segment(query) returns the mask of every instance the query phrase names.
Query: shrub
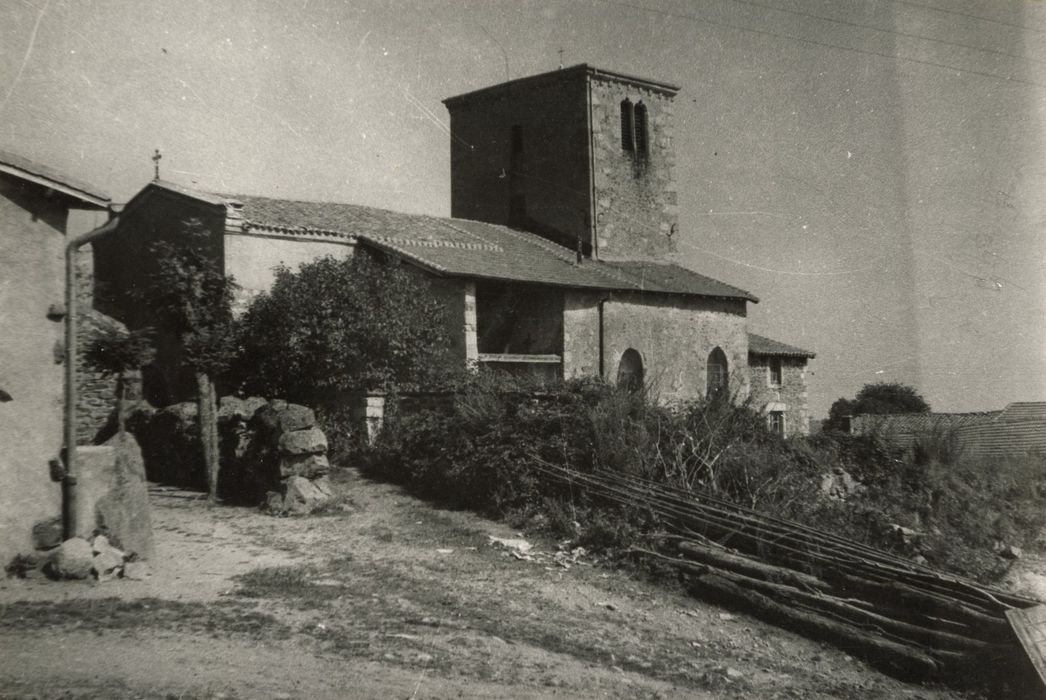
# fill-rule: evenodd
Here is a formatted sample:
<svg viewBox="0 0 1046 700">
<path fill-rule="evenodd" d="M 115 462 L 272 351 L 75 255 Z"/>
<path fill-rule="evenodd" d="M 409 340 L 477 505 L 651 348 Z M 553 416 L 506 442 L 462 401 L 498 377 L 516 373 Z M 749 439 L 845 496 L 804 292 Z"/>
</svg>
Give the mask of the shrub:
<svg viewBox="0 0 1046 700">
<path fill-rule="evenodd" d="M 830 433 L 805 439 L 785 439 L 766 430 L 764 418 L 747 407 L 723 401 L 697 402 L 671 408 L 650 404 L 640 392 L 628 393 L 589 379 L 536 390 L 516 380 L 481 373 L 461 386 L 450 411 L 426 410 L 392 419 L 363 463 L 372 474 L 397 481 L 422 496 L 523 523 L 537 523 L 595 549 L 625 547 L 661 529 L 656 517 L 640 506 L 597 497 L 542 475 L 543 465 L 588 472 L 624 474 L 692 492 L 696 499 L 709 494 L 908 556 L 920 554 L 942 568 L 983 579 L 999 575 L 1003 567 L 992 551 L 998 541 L 1023 546 L 1046 524 L 1046 510 L 1031 485 L 1046 481 L 1046 459 L 1033 457 L 987 461 L 964 458 L 948 462 L 954 452 L 940 447 L 926 460 L 907 459 L 875 437 Z M 823 475 L 842 467 L 865 486 L 846 501 L 832 501 L 820 494 Z M 892 531 L 894 524 L 923 533 L 914 549 L 898 542 Z"/>
<path fill-rule="evenodd" d="M 241 352 L 231 379 L 249 394 L 278 396 L 305 403 L 342 392 L 428 385 L 440 379 L 450 343 L 444 305 L 434 298 L 423 280 L 402 267 L 384 264 L 361 252 L 348 259 L 325 258 L 306 263 L 296 273 L 285 267 L 278 268 L 272 289 L 254 300 L 239 324 Z"/>
</svg>

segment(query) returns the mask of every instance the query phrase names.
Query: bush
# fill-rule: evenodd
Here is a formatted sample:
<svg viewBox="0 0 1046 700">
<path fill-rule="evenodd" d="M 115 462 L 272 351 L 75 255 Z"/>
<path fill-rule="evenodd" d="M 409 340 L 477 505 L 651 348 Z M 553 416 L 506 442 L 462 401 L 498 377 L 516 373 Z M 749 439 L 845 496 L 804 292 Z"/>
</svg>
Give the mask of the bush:
<svg viewBox="0 0 1046 700">
<path fill-rule="evenodd" d="M 919 553 L 938 567 L 985 580 L 998 575 L 1004 567 L 992 549 L 999 541 L 1024 547 L 1046 523 L 1046 510 L 1031 485 L 1046 481 L 1046 460 L 1038 456 L 997 460 L 951 459 L 956 453 L 945 446 L 927 450 L 925 459 L 907 459 L 875 437 L 831 434 L 785 440 L 767 430 L 762 415 L 725 401 L 695 402 L 674 408 L 652 405 L 639 393 L 624 392 L 592 379 L 535 390 L 515 380 L 482 373 L 461 387 L 450 411 L 427 410 L 390 419 L 376 446 L 367 452 L 363 465 L 371 474 L 403 484 L 419 495 L 520 523 L 541 523 L 556 534 L 570 536 L 587 547 L 602 549 L 628 546 L 660 531 L 657 517 L 640 506 L 603 499 L 542 476 L 543 464 L 587 473 L 604 472 L 623 474 L 694 493 L 695 498 L 710 495 L 911 557 Z M 863 490 L 844 501 L 827 499 L 820 491 L 824 475 L 842 467 L 863 484 Z M 894 524 L 923 533 L 914 547 L 896 540 Z"/>
<path fill-rule="evenodd" d="M 590 378 L 535 390 L 514 379 L 482 372 L 461 388 L 450 411 L 426 410 L 388 420 L 379 441 L 366 455 L 365 468 L 375 475 L 404 484 L 419 495 L 496 516 L 512 515 L 520 523 L 539 511 L 568 534 L 577 534 L 571 525 L 581 512 L 582 539 L 600 543 L 632 541 L 638 532 L 656 530 L 656 519 L 642 509 L 596 499 L 584 492 L 542 477 L 542 466 L 563 467 L 578 471 L 623 474 L 696 492 L 704 491 L 783 515 L 810 508 L 817 499 L 820 467 L 805 448 L 767 432 L 761 415 L 723 401 L 692 403 L 674 410 L 649 403 L 639 392 L 625 392 Z"/>
<path fill-rule="evenodd" d="M 343 261 L 328 257 L 304 264 L 297 272 L 278 267 L 273 288 L 255 299 L 239 324 L 240 353 L 230 380 L 249 394 L 276 396 L 303 403 L 349 391 L 430 385 L 441 379 L 450 342 L 445 307 L 432 295 L 425 281 L 402 267 L 384 264 L 361 252 Z"/>
</svg>

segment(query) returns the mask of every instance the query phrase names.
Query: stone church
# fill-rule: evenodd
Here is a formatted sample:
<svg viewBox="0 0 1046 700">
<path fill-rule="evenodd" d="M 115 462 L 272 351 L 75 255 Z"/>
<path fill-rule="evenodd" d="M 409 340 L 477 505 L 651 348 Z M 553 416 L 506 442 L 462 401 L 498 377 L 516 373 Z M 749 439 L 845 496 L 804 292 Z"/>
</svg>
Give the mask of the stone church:
<svg viewBox="0 0 1046 700">
<path fill-rule="evenodd" d="M 138 193 L 121 212 L 117 231 L 95 246 L 95 278 L 108 297 L 99 300 L 100 309 L 135 327 L 150 320 L 128 293 L 157 261 L 147 259 L 150 241 L 175 235 L 185 219 L 198 218 L 210 231 L 215 261 L 242 286 L 244 303 L 271 285 L 276 264 L 293 267 L 325 255 L 345 257 L 362 248 L 422 272 L 451 312 L 455 360 L 468 366 L 488 366 L 550 379 L 594 375 L 631 386 L 642 386 L 665 402 L 688 400 L 722 392 L 751 399 L 773 429 L 785 435 L 808 432 L 805 365 L 815 354 L 748 332 L 747 304 L 759 302 L 751 293 L 677 265 L 678 196 L 674 175 L 674 100 L 679 87 L 583 64 L 503 83 L 446 99 L 451 132 L 451 218 L 411 215 L 350 204 L 309 202 L 205 192 L 157 180 Z M 175 348 L 159 357 L 173 359 Z"/>
</svg>

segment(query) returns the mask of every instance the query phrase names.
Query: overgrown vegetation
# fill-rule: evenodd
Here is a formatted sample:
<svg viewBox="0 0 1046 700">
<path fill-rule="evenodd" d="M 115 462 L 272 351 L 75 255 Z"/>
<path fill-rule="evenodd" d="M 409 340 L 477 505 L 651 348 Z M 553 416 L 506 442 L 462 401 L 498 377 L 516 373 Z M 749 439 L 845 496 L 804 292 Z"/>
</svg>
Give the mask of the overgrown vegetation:
<svg viewBox="0 0 1046 700">
<path fill-rule="evenodd" d="M 1035 457 L 995 460 L 991 463 L 960 458 L 943 443 L 907 458 L 874 438 L 833 434 L 787 440 L 766 430 L 764 418 L 745 406 L 726 401 L 694 402 L 670 408 L 649 403 L 640 392 L 623 392 L 597 381 L 576 381 L 534 392 L 512 380 L 481 374 L 464 386 L 449 410 L 422 410 L 395 417 L 365 458 L 369 473 L 401 483 L 422 496 L 522 523 L 541 524 L 596 548 L 620 548 L 659 532 L 658 520 L 639 504 L 611 503 L 540 477 L 540 466 L 549 464 L 582 472 L 613 471 L 693 492 L 711 494 L 780 517 L 792 519 L 908 556 L 922 556 L 933 565 L 986 580 L 998 574 L 1005 563 L 992 551 L 1001 543 L 1023 546 L 1046 522 L 1042 501 L 1030 485 L 1046 480 L 1046 460 Z M 831 499 L 822 490 L 823 480 L 841 466 L 861 485 L 845 500 Z M 898 537 L 899 526 L 914 532 L 910 537 Z"/>
<path fill-rule="evenodd" d="M 126 374 L 131 371 L 138 370 L 153 361 L 156 351 L 153 342 L 153 330 L 149 328 L 135 331 L 128 331 L 120 327 L 110 327 L 104 329 L 88 342 L 84 354 L 84 361 L 87 367 L 104 376 L 116 376 L 116 418 L 117 428 L 120 433 L 124 433 L 126 420 L 125 412 Z"/>
<path fill-rule="evenodd" d="M 431 293 L 425 280 L 402 266 L 385 264 L 362 252 L 342 261 L 327 257 L 304 264 L 297 271 L 278 267 L 272 291 L 255 298 L 240 324 L 240 352 L 234 373 L 236 382 L 248 393 L 303 402 L 348 391 L 402 388 L 431 384 L 439 378 L 450 346 L 446 309 Z"/>
</svg>

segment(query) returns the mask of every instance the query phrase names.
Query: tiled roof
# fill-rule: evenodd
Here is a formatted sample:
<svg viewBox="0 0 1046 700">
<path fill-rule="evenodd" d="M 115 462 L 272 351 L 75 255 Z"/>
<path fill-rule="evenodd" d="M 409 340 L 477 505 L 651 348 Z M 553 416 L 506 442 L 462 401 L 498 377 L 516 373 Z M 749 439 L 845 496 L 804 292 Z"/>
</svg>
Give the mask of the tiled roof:
<svg viewBox="0 0 1046 700">
<path fill-rule="evenodd" d="M 97 205 L 105 205 L 111 201 L 111 197 L 106 193 L 92 185 L 18 155 L 0 149 L 0 170 L 23 176 L 27 176 L 34 181 L 42 181 L 70 195 Z"/>
<path fill-rule="evenodd" d="M 298 201 L 239 195 L 217 195 L 239 204 L 246 230 L 275 231 L 287 234 L 321 234 L 355 238 L 362 243 L 399 255 L 419 266 L 445 275 L 541 284 L 573 288 L 636 291 L 743 299 L 756 302 L 757 298 L 745 291 L 674 265 L 637 262 L 601 262 L 587 259 L 578 265 L 575 252 L 533 234 L 498 225 L 468 220 L 409 214 L 351 204 Z"/>
<path fill-rule="evenodd" d="M 748 333 L 749 351 L 750 354 L 792 357 L 800 357 L 813 359 L 817 356 L 814 352 L 806 350 L 764 337 L 753 333 Z"/>
</svg>

